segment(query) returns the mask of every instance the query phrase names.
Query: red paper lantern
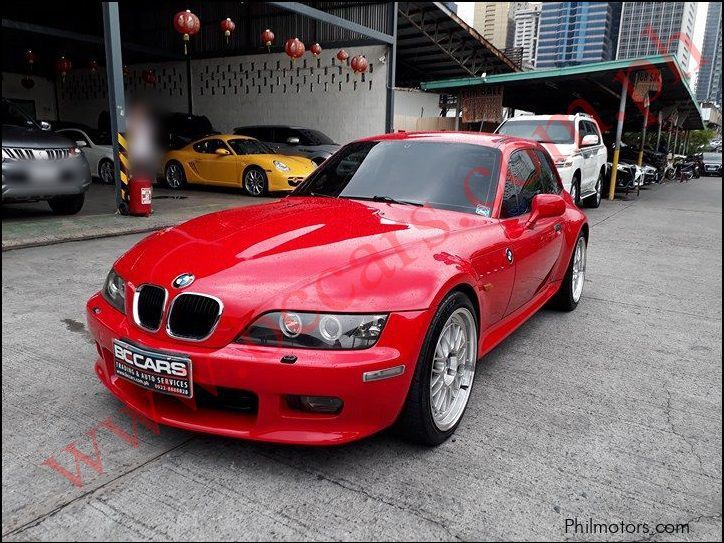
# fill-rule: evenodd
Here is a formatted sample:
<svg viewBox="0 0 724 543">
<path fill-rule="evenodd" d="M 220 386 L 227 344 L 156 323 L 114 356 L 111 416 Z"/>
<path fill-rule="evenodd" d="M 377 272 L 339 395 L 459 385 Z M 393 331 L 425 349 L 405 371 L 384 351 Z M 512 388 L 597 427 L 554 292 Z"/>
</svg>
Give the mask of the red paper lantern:
<svg viewBox="0 0 724 543">
<path fill-rule="evenodd" d="M 35 52 L 31 50 L 27 50 L 25 53 L 25 59 L 26 63 L 30 65 L 32 68 L 32 65 L 36 63 L 38 60 L 38 56 Z"/>
<path fill-rule="evenodd" d="M 349 57 L 349 55 L 344 49 L 340 49 L 336 54 L 336 58 L 341 62 L 346 62 Z"/>
<path fill-rule="evenodd" d="M 144 70 L 141 74 L 141 78 L 147 85 L 151 86 L 155 86 L 156 82 L 156 76 L 154 71 L 152 70 Z"/>
<path fill-rule="evenodd" d="M 35 85 L 35 84 L 34 80 L 30 77 L 25 76 L 21 80 L 21 85 L 26 89 L 32 89 Z"/>
<path fill-rule="evenodd" d="M 67 74 L 72 68 L 72 64 L 70 60 L 64 56 L 60 56 L 55 62 L 55 69 L 56 73 L 60 75 L 63 80 L 64 80 Z"/>
<path fill-rule="evenodd" d="M 321 45 L 320 47 L 319 43 L 315 43 L 311 46 L 310 51 L 313 56 L 317 57 L 321 54 L 322 50 Z"/>
<path fill-rule="evenodd" d="M 285 51 L 288 56 L 293 60 L 297 59 L 302 57 L 305 52 L 305 47 L 303 43 L 299 39 L 295 37 L 288 40 L 285 45 Z"/>
<path fill-rule="evenodd" d="M 275 37 L 274 33 L 269 29 L 267 29 L 263 31 L 261 35 L 261 39 L 265 46 L 269 49 L 274 41 Z"/>
<path fill-rule="evenodd" d="M 174 28 L 177 32 L 183 35 L 184 45 L 184 53 L 188 54 L 187 44 L 191 35 L 194 35 L 199 32 L 201 24 L 199 18 L 189 10 L 179 12 L 175 15 L 173 20 Z"/>
<path fill-rule="evenodd" d="M 220 27 L 225 36 L 228 45 L 231 34 L 235 29 L 235 24 L 231 18 L 226 18 L 220 22 Z"/>
<path fill-rule="evenodd" d="M 363 73 L 367 71 L 369 63 L 364 55 L 360 55 L 362 56 L 357 56 L 353 57 L 350 63 L 350 66 L 354 72 L 359 73 Z"/>
<path fill-rule="evenodd" d="M 99 68 L 99 64 L 96 59 L 91 59 L 89 62 L 89 68 L 92 73 L 96 73 Z"/>
</svg>

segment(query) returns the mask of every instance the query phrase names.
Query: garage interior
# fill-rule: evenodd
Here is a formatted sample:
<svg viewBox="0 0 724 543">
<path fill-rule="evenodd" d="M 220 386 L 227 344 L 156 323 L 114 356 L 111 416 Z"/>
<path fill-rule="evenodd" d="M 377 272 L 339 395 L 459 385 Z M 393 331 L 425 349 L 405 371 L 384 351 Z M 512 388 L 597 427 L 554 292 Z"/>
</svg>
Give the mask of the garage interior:
<svg viewBox="0 0 724 543">
<path fill-rule="evenodd" d="M 3 94 L 40 120 L 79 123 L 94 128 L 109 114 L 108 74 L 115 68 L 115 79 L 122 81 L 120 108 L 137 99 L 165 110 L 207 116 L 215 130 L 223 133 L 241 125 L 266 124 L 295 125 L 318 129 L 341 145 L 359 137 L 400 129 L 452 129 L 454 120 L 440 115 L 439 94 L 419 92 L 420 82 L 445 78 L 516 72 L 518 67 L 440 2 L 308 2 L 161 2 L 155 3 L 153 13 L 139 11 L 133 4 L 109 3 L 117 8 L 122 61 L 114 67 L 106 58 L 103 4 L 88 3 L 72 18 L 62 17 L 60 6 L 39 11 L 26 4 L 12 4 L 3 9 Z M 245 203 L 243 195 L 223 191 L 187 191 L 181 196 L 159 189 L 155 192 L 153 228 L 160 222 L 178 222 L 186 209 L 193 214 Z M 3 207 L 3 247 L 9 243 L 16 222 L 51 220 L 45 213 L 23 204 Z M 93 184 L 83 216 L 114 215 L 117 206 L 111 191 Z M 184 56 L 184 38 L 173 29 L 173 14 L 188 8 L 201 20 L 201 30 L 187 42 L 189 57 Z M 298 36 L 308 47 L 318 42 L 323 50 L 317 57 L 307 53 L 297 61 L 284 54 L 285 40 Z M 335 56 L 341 48 L 351 56 L 364 54 L 370 63 L 366 73 L 356 74 Z M 227 38 L 218 25 L 229 17 L 236 27 Z M 276 40 L 267 48 L 260 37 L 265 28 L 273 31 Z M 72 63 L 72 69 L 59 73 L 57 60 L 63 56 Z M 116 228 L 139 228 L 138 221 L 128 221 Z M 29 49 L 37 56 L 31 65 L 25 57 Z M 28 237 L 29 227 L 24 224 L 18 236 Z M 43 236 L 55 229 L 37 227 Z M 65 219 L 73 228 L 77 219 Z M 81 232 L 63 234 L 73 238 Z"/>
</svg>

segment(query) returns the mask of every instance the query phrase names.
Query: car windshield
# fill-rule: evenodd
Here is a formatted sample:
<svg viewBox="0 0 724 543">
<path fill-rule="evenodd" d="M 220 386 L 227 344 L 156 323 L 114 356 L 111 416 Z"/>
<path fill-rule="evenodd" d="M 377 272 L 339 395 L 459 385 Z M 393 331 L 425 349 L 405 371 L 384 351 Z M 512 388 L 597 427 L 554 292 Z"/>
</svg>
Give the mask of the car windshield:
<svg viewBox="0 0 724 543">
<path fill-rule="evenodd" d="M 490 215 L 495 197 L 501 158 L 500 150 L 479 145 L 450 142 L 433 142 L 401 140 L 358 142 L 347 145 L 320 166 L 293 194 L 298 195 L 324 196 L 366 200 L 395 201 L 401 203 L 423 204 L 435 208 L 474 213 L 486 216 Z"/>
<path fill-rule="evenodd" d="M 23 127 L 38 127 L 34 120 L 29 117 L 18 108 L 6 100 L 2 100 L 2 124 L 7 125 Z"/>
<path fill-rule="evenodd" d="M 302 137 L 301 138 L 302 143 L 305 145 L 315 146 L 320 145 L 335 145 L 335 142 L 331 140 L 328 136 L 316 130 L 308 129 L 298 129 L 298 131 Z"/>
<path fill-rule="evenodd" d="M 506 122 L 498 129 L 497 133 L 513 136 L 534 140 L 543 143 L 570 144 L 574 144 L 574 123 L 570 121 L 554 119 L 538 119 L 536 120 L 511 120 Z"/>
<path fill-rule="evenodd" d="M 244 139 L 240 138 L 238 139 L 234 139 L 228 140 L 228 143 L 236 154 L 241 155 L 275 154 L 273 150 L 265 144 L 255 139 Z"/>
<path fill-rule="evenodd" d="M 720 153 L 715 153 L 707 152 L 702 155 L 704 161 L 721 163 L 722 159 L 722 154 Z"/>
</svg>

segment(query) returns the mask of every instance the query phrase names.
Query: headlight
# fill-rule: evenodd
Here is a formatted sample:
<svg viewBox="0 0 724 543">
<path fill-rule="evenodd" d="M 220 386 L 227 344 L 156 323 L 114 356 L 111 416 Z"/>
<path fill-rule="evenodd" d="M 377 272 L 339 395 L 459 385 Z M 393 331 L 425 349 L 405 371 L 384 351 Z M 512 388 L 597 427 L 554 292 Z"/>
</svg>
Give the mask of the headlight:
<svg viewBox="0 0 724 543">
<path fill-rule="evenodd" d="M 125 293 L 126 287 L 125 282 L 112 268 L 107 277 L 103 287 L 102 293 L 105 299 L 112 305 L 121 312 L 125 314 Z"/>
<path fill-rule="evenodd" d="M 69 155 L 71 158 L 75 158 L 80 157 L 82 153 L 80 148 L 76 147 L 71 147 L 69 150 Z"/>
<path fill-rule="evenodd" d="M 286 172 L 290 171 L 290 168 L 284 163 L 280 161 L 274 160 L 273 163 L 276 168 L 281 171 Z"/>
<path fill-rule="evenodd" d="M 317 349 L 337 349 L 354 350 L 372 347 L 378 340 L 388 318 L 388 314 L 327 314 L 287 311 L 275 311 L 263 315 L 254 322 L 236 339 L 237 343 Z"/>
<path fill-rule="evenodd" d="M 570 158 L 559 158 L 554 161 L 555 166 L 558 168 L 562 168 L 571 167 L 573 164 L 573 160 Z"/>
</svg>

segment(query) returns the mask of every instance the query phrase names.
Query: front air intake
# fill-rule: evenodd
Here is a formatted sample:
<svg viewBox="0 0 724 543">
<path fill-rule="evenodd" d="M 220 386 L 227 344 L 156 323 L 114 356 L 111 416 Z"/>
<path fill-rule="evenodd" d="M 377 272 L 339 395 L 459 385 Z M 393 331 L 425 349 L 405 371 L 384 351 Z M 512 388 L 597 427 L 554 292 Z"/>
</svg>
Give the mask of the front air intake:
<svg viewBox="0 0 724 543">
<path fill-rule="evenodd" d="M 222 310 L 221 302 L 216 298 L 200 294 L 185 293 L 177 295 L 170 308 L 167 329 L 170 336 L 182 339 L 200 341 L 210 336 L 219 320 Z"/>
</svg>

